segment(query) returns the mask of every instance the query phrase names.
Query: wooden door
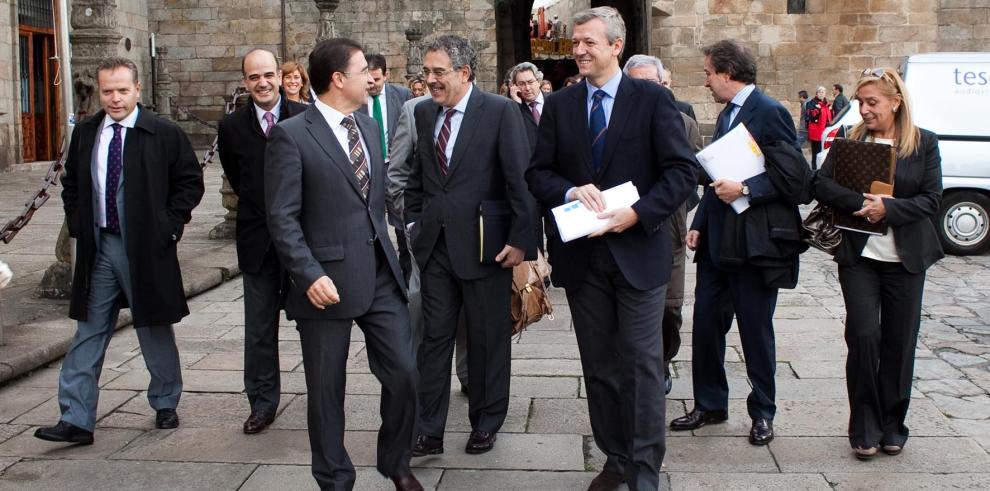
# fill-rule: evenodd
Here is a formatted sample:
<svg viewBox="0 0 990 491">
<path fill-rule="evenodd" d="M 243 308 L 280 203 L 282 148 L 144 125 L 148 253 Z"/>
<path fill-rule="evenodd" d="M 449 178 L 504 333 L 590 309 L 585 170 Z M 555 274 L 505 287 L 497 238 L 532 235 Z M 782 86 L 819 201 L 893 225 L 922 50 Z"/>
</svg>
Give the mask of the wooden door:
<svg viewBox="0 0 990 491">
<path fill-rule="evenodd" d="M 51 160 L 56 157 L 59 134 L 57 111 L 59 93 L 55 84 L 54 37 L 50 30 L 21 26 L 19 30 L 19 48 L 21 101 L 22 141 L 24 161 Z"/>
</svg>

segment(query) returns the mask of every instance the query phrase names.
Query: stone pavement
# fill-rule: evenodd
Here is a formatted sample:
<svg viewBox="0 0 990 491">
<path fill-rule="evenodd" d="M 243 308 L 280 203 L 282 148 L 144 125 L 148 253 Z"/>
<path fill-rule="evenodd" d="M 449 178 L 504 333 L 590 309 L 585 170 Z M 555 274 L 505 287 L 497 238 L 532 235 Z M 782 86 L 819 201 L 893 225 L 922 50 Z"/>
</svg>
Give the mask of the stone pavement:
<svg viewBox="0 0 990 491">
<path fill-rule="evenodd" d="M 745 412 L 746 381 L 738 333 L 730 333 L 727 363 L 731 389 L 730 422 L 689 433 L 670 434 L 662 483 L 671 489 L 990 489 L 990 258 L 946 258 L 930 271 L 925 303 L 925 318 L 916 369 L 916 390 L 907 421 L 913 435 L 902 455 L 862 463 L 853 458 L 844 435 L 848 408 L 844 380 L 843 308 L 834 265 L 824 254 L 813 251 L 805 255 L 799 289 L 782 292 L 777 312 L 778 394 L 777 439 L 766 447 L 752 447 L 746 440 L 749 422 Z M 298 336 L 290 322 L 283 321 L 280 337 L 283 397 L 277 422 L 262 435 L 246 436 L 239 429 L 249 410 L 242 389 L 243 314 L 241 282 L 233 280 L 191 300 L 192 314 L 176 327 L 187 389 L 178 409 L 183 423 L 177 430 L 156 430 L 144 394 L 148 379 L 133 329 L 119 330 L 110 345 L 101 381 L 103 387 L 95 446 L 70 448 L 37 440 L 32 436 L 35 426 L 55 423 L 58 414 L 55 392 L 58 362 L 0 387 L 0 490 L 61 489 L 313 489 L 305 419 L 306 397 Z M 604 462 L 591 438 L 577 349 L 562 291 L 555 289 L 556 318 L 533 325 L 513 346 L 512 393 L 508 418 L 493 453 L 472 457 L 461 451 L 467 436 L 466 398 L 456 392 L 452 397 L 446 455 L 414 460 L 416 475 L 430 488 L 456 490 L 583 490 Z M 390 489 L 390 483 L 374 472 L 375 432 L 378 426 L 379 386 L 369 370 L 361 332 L 355 329 L 349 358 L 346 444 L 358 469 L 358 490 Z M 691 409 L 690 360 L 690 321 L 684 326 L 685 342 L 675 366 L 677 376 L 668 406 L 668 420 Z"/>
<path fill-rule="evenodd" d="M 0 259 L 10 265 L 14 273 L 13 283 L 0 293 L 0 310 L 2 314 L 4 341 L 0 349 L 0 383 L 58 358 L 65 353 L 75 329 L 75 323 L 67 318 L 68 300 L 39 299 L 34 292 L 49 265 L 55 261 L 55 246 L 64 215 L 60 197 L 61 187 L 55 185 L 52 189 L 53 196 L 34 216 L 31 222 L 8 244 L 0 243 Z M 207 290 L 239 273 L 233 242 L 209 240 L 209 233 L 226 212 L 220 204 L 221 168 L 217 160 L 205 172 L 206 192 L 201 203 L 193 212 L 193 218 L 186 228 L 178 249 L 186 292 L 189 296 Z M 4 223 L 20 213 L 25 201 L 36 192 L 47 172 L 47 165 L 25 164 L 25 169 L 0 175 L 0 219 Z M 124 311 L 119 323 L 122 327 L 130 322 L 129 312 Z"/>
</svg>

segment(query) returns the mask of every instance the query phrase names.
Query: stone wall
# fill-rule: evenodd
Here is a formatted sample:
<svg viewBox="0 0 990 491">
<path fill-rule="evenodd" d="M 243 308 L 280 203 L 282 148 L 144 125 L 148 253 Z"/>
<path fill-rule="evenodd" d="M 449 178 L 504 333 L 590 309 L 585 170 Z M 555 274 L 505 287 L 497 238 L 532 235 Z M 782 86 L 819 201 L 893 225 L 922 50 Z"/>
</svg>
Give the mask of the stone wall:
<svg viewBox="0 0 990 491">
<path fill-rule="evenodd" d="M 281 56 L 281 13 L 279 0 L 214 0 L 207 2 L 179 0 L 150 0 L 148 4 L 150 30 L 158 33 L 158 43 L 169 48 L 169 67 L 177 103 L 192 110 L 196 115 L 208 120 L 219 120 L 225 97 L 241 84 L 240 59 L 253 48 L 267 48 Z M 496 57 L 492 2 L 483 0 L 358 0 L 341 2 L 334 15 L 335 36 L 353 38 L 362 44 L 367 52 L 381 53 L 386 57 L 393 82 L 404 83 L 408 48 L 405 31 L 416 27 L 426 35 L 440 31 L 466 36 L 479 52 L 478 82 L 488 89 L 494 88 Z M 314 45 L 319 28 L 320 13 L 313 0 L 288 0 L 285 9 L 286 58 L 305 62 Z M 215 131 L 202 125 L 182 122 L 198 146 L 210 142 Z"/>
<path fill-rule="evenodd" d="M 16 2 L 12 0 L 0 0 L 0 172 L 8 170 L 15 164 L 20 162 L 21 154 L 20 110 L 19 99 L 20 93 L 19 80 L 17 33 L 17 17 Z"/>
<path fill-rule="evenodd" d="M 142 87 L 142 104 L 152 104 L 150 52 L 149 50 L 148 7 L 146 0 L 117 0 L 118 24 L 118 30 L 123 37 L 119 42 L 118 55 L 132 60 L 138 65 Z M 130 50 L 126 46 L 128 39 L 130 43 Z"/>
<path fill-rule="evenodd" d="M 938 26 L 938 51 L 990 51 L 990 0 L 938 0 L 939 5 L 937 18 Z"/>
<path fill-rule="evenodd" d="M 699 48 L 721 39 L 737 39 L 751 48 L 758 57 L 759 68 L 758 85 L 783 103 L 796 115 L 798 111 L 797 90 L 813 90 L 820 85 L 828 87 L 835 82 L 850 87 L 864 68 L 879 66 L 898 66 L 908 54 L 939 50 L 936 5 L 932 0 L 808 0 L 804 14 L 787 14 L 787 0 L 708 0 L 686 1 L 667 2 L 670 16 L 654 17 L 652 39 L 654 50 L 675 73 L 675 91 L 678 97 L 693 103 L 701 121 L 714 121 L 721 107 L 713 102 L 707 89 L 703 87 L 703 58 Z"/>
</svg>

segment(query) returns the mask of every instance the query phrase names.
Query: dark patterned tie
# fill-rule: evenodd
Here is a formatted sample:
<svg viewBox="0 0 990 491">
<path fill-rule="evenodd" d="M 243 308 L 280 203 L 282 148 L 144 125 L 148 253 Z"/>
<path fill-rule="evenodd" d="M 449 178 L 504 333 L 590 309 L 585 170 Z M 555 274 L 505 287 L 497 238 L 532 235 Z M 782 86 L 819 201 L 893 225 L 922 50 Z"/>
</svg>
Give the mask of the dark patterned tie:
<svg viewBox="0 0 990 491">
<path fill-rule="evenodd" d="M 370 182 L 368 171 L 368 162 L 361 143 L 356 123 L 352 115 L 344 118 L 341 123 L 348 131 L 349 159 L 358 182 L 363 196 L 367 198 Z"/>
<path fill-rule="evenodd" d="M 271 112 L 266 112 L 263 116 L 264 121 L 268 124 L 264 132 L 266 139 L 270 134 L 275 124 L 274 116 Z"/>
<path fill-rule="evenodd" d="M 532 116 L 534 120 L 537 125 L 539 124 L 541 115 L 539 111 L 537 105 L 539 104 L 535 101 L 534 101 L 530 103 L 530 104 Z"/>
<path fill-rule="evenodd" d="M 591 142 L 594 170 L 599 173 L 603 165 L 603 155 L 605 143 L 605 136 L 607 130 L 605 112 L 603 106 L 603 98 L 607 95 L 604 91 L 599 89 L 593 95 L 593 104 L 591 110 L 589 126 L 589 138 Z"/>
<path fill-rule="evenodd" d="M 455 109 L 448 109 L 442 127 L 437 139 L 435 147 L 440 170 L 443 176 L 447 176 L 449 169 L 449 164 L 446 152 L 447 147 L 451 132 L 451 120 L 456 111 Z"/>
<path fill-rule="evenodd" d="M 120 222 L 118 212 L 116 195 L 119 184 L 122 171 L 122 125 L 115 123 L 111 125 L 114 132 L 108 151 L 105 188 L 105 206 L 106 228 L 109 233 L 116 234 L 120 234 Z"/>
</svg>

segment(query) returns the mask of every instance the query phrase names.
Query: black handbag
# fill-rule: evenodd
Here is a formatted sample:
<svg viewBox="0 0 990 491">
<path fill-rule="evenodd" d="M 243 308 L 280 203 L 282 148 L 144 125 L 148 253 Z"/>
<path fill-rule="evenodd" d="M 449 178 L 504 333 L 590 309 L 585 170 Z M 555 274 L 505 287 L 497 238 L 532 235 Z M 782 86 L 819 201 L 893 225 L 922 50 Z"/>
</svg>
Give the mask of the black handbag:
<svg viewBox="0 0 990 491">
<path fill-rule="evenodd" d="M 802 222 L 801 238 L 805 243 L 830 255 L 834 255 L 841 242 L 842 238 L 841 230 L 835 227 L 833 220 L 833 214 L 827 206 L 819 202 L 816 206 Z"/>
</svg>

